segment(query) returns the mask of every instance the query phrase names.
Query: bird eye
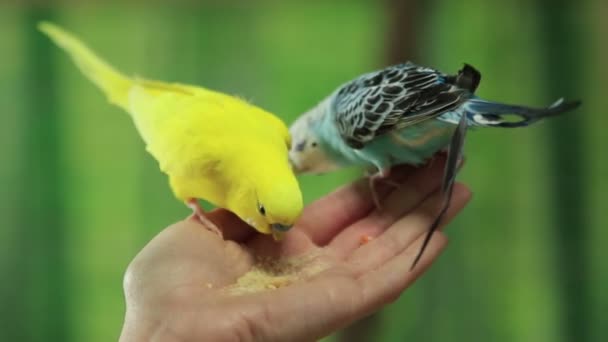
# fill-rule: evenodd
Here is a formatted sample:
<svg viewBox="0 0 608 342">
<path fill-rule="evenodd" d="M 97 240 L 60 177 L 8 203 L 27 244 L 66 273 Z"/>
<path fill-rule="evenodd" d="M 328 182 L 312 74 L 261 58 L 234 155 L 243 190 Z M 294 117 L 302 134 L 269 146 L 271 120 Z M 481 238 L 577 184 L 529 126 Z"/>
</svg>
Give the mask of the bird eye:
<svg viewBox="0 0 608 342">
<path fill-rule="evenodd" d="M 311 145 L 313 147 L 317 147 L 318 143 L 317 145 L 317 142 L 312 142 Z"/>
<path fill-rule="evenodd" d="M 260 213 L 260 214 L 265 216 L 266 212 L 264 206 L 260 204 L 258 205 L 258 209 Z"/>
</svg>

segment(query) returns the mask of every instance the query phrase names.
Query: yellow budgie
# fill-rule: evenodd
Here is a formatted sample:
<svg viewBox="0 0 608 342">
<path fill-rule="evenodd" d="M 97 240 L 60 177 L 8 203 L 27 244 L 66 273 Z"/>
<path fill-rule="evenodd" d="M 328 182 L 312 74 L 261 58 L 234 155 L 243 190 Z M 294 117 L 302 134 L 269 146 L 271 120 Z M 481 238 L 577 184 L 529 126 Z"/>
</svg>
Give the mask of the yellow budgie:
<svg viewBox="0 0 608 342">
<path fill-rule="evenodd" d="M 301 191 L 288 162 L 288 153 L 290 142 L 289 131 L 282 121 L 273 115 L 238 98 L 199 87 L 179 84 L 173 84 L 127 77 L 103 61 L 74 36 L 53 24 L 44 22 L 38 27 L 70 55 L 82 72 L 106 94 L 110 101 L 128 112 L 147 146 L 147 150 L 159 163 L 160 169 L 169 176 L 169 183 L 176 197 L 194 210 L 194 216 L 221 235 L 221 231 L 208 219 L 196 200 L 200 198 L 231 211 L 260 232 L 273 235 L 278 240 L 294 223 L 301 213 L 303 206 Z"/>
</svg>

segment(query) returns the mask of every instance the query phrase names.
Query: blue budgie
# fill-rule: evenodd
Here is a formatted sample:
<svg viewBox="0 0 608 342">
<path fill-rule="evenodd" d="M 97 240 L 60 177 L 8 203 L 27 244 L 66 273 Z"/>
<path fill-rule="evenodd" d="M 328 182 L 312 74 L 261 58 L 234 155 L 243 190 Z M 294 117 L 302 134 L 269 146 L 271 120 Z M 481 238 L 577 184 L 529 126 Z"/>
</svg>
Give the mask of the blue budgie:
<svg viewBox="0 0 608 342">
<path fill-rule="evenodd" d="M 547 108 L 534 108 L 504 104 L 481 99 L 474 94 L 482 75 L 474 68 L 467 64 L 455 75 L 447 75 L 431 68 L 419 66 L 409 62 L 365 74 L 341 86 L 314 108 L 304 114 L 291 126 L 292 144 L 289 156 L 294 170 L 299 173 L 323 173 L 349 166 L 357 166 L 376 171 L 370 178 L 374 202 L 380 207 L 374 188 L 375 182 L 387 177 L 392 166 L 400 164 L 421 164 L 438 152 L 447 150 L 447 158 L 441 190 L 444 198 L 441 209 L 426 235 L 422 246 L 412 266 L 416 265 L 449 206 L 452 190 L 462 153 L 467 128 L 484 127 L 503 127 L 510 128 L 527 126 L 544 118 L 554 116 L 573 109 L 580 105 L 580 101 L 566 102 L 560 99 Z"/>
</svg>

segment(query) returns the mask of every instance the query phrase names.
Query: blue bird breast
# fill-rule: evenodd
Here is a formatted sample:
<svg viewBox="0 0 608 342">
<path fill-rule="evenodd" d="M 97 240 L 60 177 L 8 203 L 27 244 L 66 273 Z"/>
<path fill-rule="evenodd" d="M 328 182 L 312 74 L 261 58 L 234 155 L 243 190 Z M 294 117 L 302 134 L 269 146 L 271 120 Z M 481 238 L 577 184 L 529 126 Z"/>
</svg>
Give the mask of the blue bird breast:
<svg viewBox="0 0 608 342">
<path fill-rule="evenodd" d="M 452 134 L 456 126 L 452 123 L 434 119 L 378 136 L 363 148 L 359 150 L 351 150 L 346 159 L 353 164 L 369 168 L 385 169 L 395 165 L 404 164 L 418 165 L 423 163 L 437 152 L 444 149 L 448 146 Z"/>
</svg>

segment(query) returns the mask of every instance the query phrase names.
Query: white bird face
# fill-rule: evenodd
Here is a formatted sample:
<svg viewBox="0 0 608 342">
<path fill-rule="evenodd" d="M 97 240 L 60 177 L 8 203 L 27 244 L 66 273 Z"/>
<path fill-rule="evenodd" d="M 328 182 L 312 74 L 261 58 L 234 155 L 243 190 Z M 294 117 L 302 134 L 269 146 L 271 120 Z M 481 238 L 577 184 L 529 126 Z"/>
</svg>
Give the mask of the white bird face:
<svg viewBox="0 0 608 342">
<path fill-rule="evenodd" d="M 289 154 L 289 160 L 293 168 L 296 173 L 308 173 L 319 174 L 328 172 L 341 168 L 338 164 L 330 158 L 326 151 L 323 141 L 316 135 L 313 128 L 314 122 L 314 117 L 308 115 L 304 115 L 297 120 L 290 128 L 290 132 L 292 137 L 292 142 Z"/>
</svg>

